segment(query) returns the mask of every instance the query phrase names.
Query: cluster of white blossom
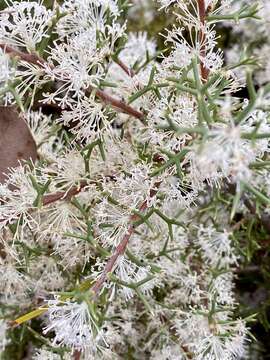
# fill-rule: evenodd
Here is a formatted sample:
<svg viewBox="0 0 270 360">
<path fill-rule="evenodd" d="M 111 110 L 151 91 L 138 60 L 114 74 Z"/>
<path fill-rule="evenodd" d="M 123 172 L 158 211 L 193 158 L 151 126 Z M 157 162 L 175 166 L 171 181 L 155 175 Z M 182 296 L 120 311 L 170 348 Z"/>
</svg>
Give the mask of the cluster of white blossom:
<svg viewBox="0 0 270 360">
<path fill-rule="evenodd" d="M 0 13 L 0 102 L 8 109 L 18 107 L 18 119 L 29 129 L 36 145 L 36 157 L 19 155 L 15 139 L 5 133 L 6 127 L 0 113 L 0 124 L 4 139 L 0 149 L 7 147 L 12 156 L 18 156 L 18 167 L 3 169 L 4 179 L 0 185 L 0 350 L 6 360 L 14 340 L 13 332 L 27 322 L 20 335 L 29 359 L 42 360 L 136 359 L 223 360 L 249 359 L 249 320 L 240 315 L 235 290 L 235 273 L 241 264 L 242 255 L 234 233 L 239 225 L 234 217 L 236 213 L 251 210 L 253 217 L 260 211 L 269 213 L 269 150 L 270 124 L 269 109 L 265 106 L 270 90 L 261 80 L 259 91 L 254 87 L 251 70 L 248 66 L 245 85 L 238 69 L 243 59 L 224 65 L 224 55 L 219 45 L 216 22 L 237 20 L 239 32 L 254 21 L 256 7 L 246 1 L 188 0 L 172 0 L 146 1 L 141 5 L 150 11 L 144 17 L 150 22 L 157 7 L 174 20 L 174 24 L 162 32 L 166 50 L 159 51 L 157 42 L 145 32 L 134 33 L 127 30 L 130 19 L 141 11 L 140 1 L 134 1 L 134 8 L 127 9 L 125 0 L 67 0 L 49 7 L 39 1 L 11 1 Z M 237 98 L 237 90 L 243 86 L 247 86 L 248 96 L 244 99 Z M 267 63 L 263 69 L 264 81 L 269 80 Z M 262 27 L 269 25 L 266 9 Z"/>
</svg>

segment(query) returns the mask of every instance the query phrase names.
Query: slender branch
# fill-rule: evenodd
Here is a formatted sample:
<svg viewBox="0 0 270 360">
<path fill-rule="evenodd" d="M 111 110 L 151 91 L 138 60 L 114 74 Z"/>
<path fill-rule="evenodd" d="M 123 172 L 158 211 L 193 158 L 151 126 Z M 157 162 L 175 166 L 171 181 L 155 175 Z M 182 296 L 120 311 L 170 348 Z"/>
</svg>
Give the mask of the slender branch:
<svg viewBox="0 0 270 360">
<path fill-rule="evenodd" d="M 9 46 L 10 45 L 2 44 L 0 42 L 0 48 L 4 50 L 5 53 L 12 57 L 17 57 L 29 63 L 30 63 L 41 66 L 45 64 L 45 61 L 40 57 L 36 54 L 32 53 L 30 54 L 24 53 Z"/>
<path fill-rule="evenodd" d="M 124 62 L 119 59 L 118 58 L 115 62 L 117 63 L 115 64 L 118 64 L 127 75 L 131 77 L 131 78 L 135 76 L 135 73 L 133 69 L 127 66 Z"/>
<path fill-rule="evenodd" d="M 197 0 L 198 4 L 199 13 L 200 21 L 200 27 L 199 38 L 201 46 L 200 47 L 200 57 L 201 57 L 200 61 L 200 65 L 202 81 L 205 82 L 207 81 L 209 75 L 209 71 L 205 66 L 202 60 L 206 58 L 206 50 L 205 43 L 206 39 L 205 30 L 205 25 L 206 21 L 207 11 L 205 3 L 205 0 Z"/>
<path fill-rule="evenodd" d="M 140 220 L 140 216 L 135 214 L 130 216 L 130 224 L 127 232 L 116 248 L 113 254 L 109 259 L 101 275 L 97 280 L 91 290 L 93 291 L 96 297 L 98 296 L 103 287 L 103 285 L 107 279 L 109 273 L 111 273 L 119 257 L 124 254 L 130 239 L 133 234 L 135 230 L 135 222 Z M 140 213 L 144 213 L 148 207 L 148 203 L 146 199 L 140 207 L 139 210 Z M 156 183 L 155 188 L 150 190 L 150 196 L 151 198 L 155 196 L 158 190 L 157 189 L 161 183 Z"/>
<path fill-rule="evenodd" d="M 113 97 L 107 93 L 101 90 L 97 90 L 93 88 L 90 89 L 95 92 L 96 96 L 100 99 L 106 104 L 109 104 L 114 108 L 118 110 L 123 113 L 125 113 L 134 117 L 140 120 L 143 120 L 145 116 L 143 113 L 135 109 L 129 105 L 128 105 L 123 101 Z"/>
<path fill-rule="evenodd" d="M 76 350 L 75 350 L 73 355 L 73 359 L 76 360 L 80 360 L 81 352 L 82 351 Z"/>
<path fill-rule="evenodd" d="M 87 89 L 89 93 L 94 91 L 96 96 L 106 104 L 110 104 L 114 108 L 120 112 L 125 113 L 138 119 L 143 120 L 145 116 L 143 112 L 138 111 L 123 101 L 116 98 L 106 93 L 105 91 L 91 87 Z M 11 47 L 5 44 L 0 44 L 0 47 L 8 54 L 12 57 L 18 57 L 25 61 L 36 65 L 43 66 L 47 63 L 36 54 L 26 54 Z"/>
<path fill-rule="evenodd" d="M 45 206 L 55 202 L 59 200 L 66 200 L 71 198 L 71 197 L 76 195 L 82 191 L 88 184 L 88 182 L 86 181 L 82 181 L 78 186 L 75 186 L 71 187 L 68 191 L 61 191 L 46 195 L 43 198 L 42 204 Z"/>
</svg>

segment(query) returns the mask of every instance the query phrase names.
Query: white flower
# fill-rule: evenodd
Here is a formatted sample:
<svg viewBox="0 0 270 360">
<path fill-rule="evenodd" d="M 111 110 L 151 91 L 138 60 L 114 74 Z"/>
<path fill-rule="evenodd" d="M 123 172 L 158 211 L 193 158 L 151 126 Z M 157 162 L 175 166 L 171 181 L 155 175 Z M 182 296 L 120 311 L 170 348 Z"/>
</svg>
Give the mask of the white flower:
<svg viewBox="0 0 270 360">
<path fill-rule="evenodd" d="M 105 197 L 99 204 L 94 207 L 94 213 L 96 221 L 95 228 L 97 236 L 104 245 L 110 245 L 117 246 L 127 232 L 130 225 L 130 217 L 131 213 L 129 209 L 126 209 L 120 206 L 115 205 L 108 201 Z"/>
<path fill-rule="evenodd" d="M 167 359 L 174 360 L 185 360 L 186 358 L 185 352 L 181 348 L 178 343 L 174 344 L 172 344 L 174 343 L 166 345 L 160 349 L 155 349 L 152 351 L 151 352 L 151 356 L 150 360 L 157 360 L 155 359 L 162 360 L 169 360 Z"/>
<path fill-rule="evenodd" d="M 200 32 L 202 28 L 199 15 L 194 15 L 189 12 L 187 4 L 183 2 L 187 17 L 180 17 L 180 21 L 184 23 L 184 27 L 175 27 L 171 30 L 169 30 L 166 36 L 166 41 L 173 44 L 174 49 L 180 49 L 180 55 L 188 54 L 183 60 L 184 67 L 190 63 L 190 59 L 194 57 L 198 57 L 205 67 L 213 72 L 219 70 L 223 64 L 223 57 L 221 49 L 216 50 L 217 40 L 217 36 L 213 26 L 205 24 L 203 28 L 204 36 L 200 37 Z M 191 41 L 187 41 L 187 37 L 190 37 Z M 187 30 L 188 36 L 186 35 L 185 30 Z M 205 49 L 202 53 L 201 49 Z M 177 65 L 178 61 L 174 64 Z"/>
<path fill-rule="evenodd" d="M 41 112 L 41 110 L 37 111 L 29 111 L 24 114 L 24 115 L 29 126 L 33 134 L 35 140 L 38 146 L 39 146 L 44 142 L 51 136 L 52 136 L 52 127 L 51 122 L 52 124 L 51 116 L 47 116 Z"/>
<path fill-rule="evenodd" d="M 57 120 L 58 123 L 62 123 L 71 127 L 70 131 L 75 135 L 75 139 L 79 141 L 92 141 L 101 136 L 102 133 L 110 131 L 110 124 L 108 120 L 108 117 L 104 108 L 103 104 L 97 102 L 94 98 L 94 96 L 90 96 L 89 98 L 84 98 L 79 102 L 72 102 L 72 109 L 69 111 L 63 111 L 61 118 Z"/>
<path fill-rule="evenodd" d="M 117 18 L 120 13 L 116 0 L 69 0 L 65 1 L 62 8 L 67 14 L 58 22 L 57 27 L 58 34 L 63 37 L 72 35 L 77 34 L 82 31 L 86 31 L 91 29 L 94 34 L 96 31 L 105 32 L 108 25 L 107 23 L 108 19 L 107 15 L 108 9 L 110 13 L 110 18 L 113 22 Z"/>
<path fill-rule="evenodd" d="M 2 260 L 0 264 L 0 283 L 1 301 L 11 304 L 22 304 L 26 299 L 26 295 L 29 288 L 30 282 L 27 276 L 22 272 L 18 271 L 15 265 L 8 258 L 6 261 Z"/>
<path fill-rule="evenodd" d="M 191 128 L 197 125 L 197 106 L 194 98 L 186 94 L 178 96 L 174 96 L 167 93 L 161 100 L 157 101 L 154 107 L 150 111 L 148 117 L 148 128 L 143 135 L 144 140 L 149 141 L 159 147 L 165 148 L 169 151 L 180 151 L 187 142 L 193 138 L 185 132 L 177 134 L 177 128 Z M 170 127 L 172 123 L 176 130 Z M 166 98 L 169 97 L 169 100 Z"/>
<path fill-rule="evenodd" d="M 238 183 L 243 180 L 245 181 L 251 177 L 251 171 L 248 165 L 256 159 L 256 150 L 251 141 L 242 138 L 242 133 L 246 130 L 244 125 L 240 126 L 230 125 L 219 125 L 210 130 L 208 139 L 203 143 L 194 144 L 192 150 L 187 156 L 185 161 L 190 160 L 190 178 L 194 185 L 195 186 L 200 186 L 205 179 L 211 184 L 219 184 L 221 179 L 225 177 L 231 177 L 232 180 Z"/>
<path fill-rule="evenodd" d="M 54 203 L 49 206 L 42 208 L 42 214 L 44 219 L 40 227 L 40 235 L 37 236 L 41 239 L 44 238 L 48 234 L 53 237 L 56 236 L 62 236 L 66 233 L 72 233 L 74 228 L 75 232 L 82 231 L 84 225 L 80 218 L 80 214 L 78 210 L 70 203 L 63 202 L 61 203 Z"/>
<path fill-rule="evenodd" d="M 119 85 L 115 88 L 112 88 L 112 92 L 116 94 L 120 97 L 129 97 L 143 88 L 148 83 L 152 69 L 152 65 L 150 61 L 147 62 L 147 58 L 153 57 L 156 52 L 156 43 L 152 40 L 147 38 L 147 35 L 144 31 L 139 33 L 130 33 L 128 40 L 118 57 L 123 64 L 123 65 L 127 67 L 126 71 L 120 68 L 119 63 L 111 62 L 107 76 L 109 81 Z M 145 96 L 140 97 L 133 102 L 133 106 L 147 108 L 147 102 L 149 102 L 149 93 Z M 131 71 L 131 73 L 127 75 L 127 70 Z M 139 69 L 139 71 L 135 71 Z"/>
<path fill-rule="evenodd" d="M 98 84 L 103 77 L 102 61 L 106 53 L 106 49 L 97 50 L 96 38 L 94 31 L 88 31 L 90 32 L 78 34 L 75 38 L 67 39 L 67 43 L 60 42 L 55 42 L 53 48 L 51 48 L 48 63 L 44 65 L 44 69 L 47 79 L 51 79 L 53 81 L 58 80 L 62 83 L 55 91 L 49 94 L 44 94 L 44 102 L 58 102 L 63 108 L 66 106 L 72 106 L 72 96 L 74 92 L 76 96 L 81 97 L 84 95 L 84 91 L 90 87 Z"/>
<path fill-rule="evenodd" d="M 179 42 L 181 43 L 176 43 L 174 44 L 174 48 L 170 54 L 166 58 L 165 56 L 162 63 L 162 67 L 168 68 L 172 68 L 175 66 L 181 68 L 179 69 L 188 67 L 191 63 L 193 56 L 193 54 L 189 46 L 184 42 Z"/>
<path fill-rule="evenodd" d="M 34 101 L 37 90 L 45 84 L 49 80 L 45 76 L 45 71 L 41 66 L 27 62 L 28 61 L 19 60 L 19 65 L 16 70 L 15 74 L 16 78 L 20 80 L 16 88 L 17 91 L 20 95 L 22 97 L 26 95 L 31 96 L 31 101 L 30 105 L 33 106 Z"/>
<path fill-rule="evenodd" d="M 44 291 L 42 290 L 53 291 L 59 291 L 64 288 L 65 284 L 65 280 L 57 265 L 55 260 L 52 257 L 40 256 L 30 263 L 29 270 L 28 269 L 29 274 L 33 280 L 33 287 L 35 292 Z"/>
<path fill-rule="evenodd" d="M 122 281 L 127 284 L 134 284 L 142 282 L 141 286 L 138 286 L 138 290 L 147 295 L 151 295 L 153 288 L 157 285 L 156 278 L 149 276 L 151 275 L 150 271 L 150 267 L 140 267 L 127 259 L 122 255 L 118 260 L 114 272 L 117 278 L 118 278 Z M 135 294 L 134 289 L 123 285 L 119 286 L 119 290 L 122 295 L 126 301 L 130 300 Z"/>
<path fill-rule="evenodd" d="M 233 306 L 235 302 L 234 294 L 233 293 L 234 287 L 233 278 L 233 274 L 229 272 L 225 273 L 223 273 L 216 277 L 214 279 L 211 285 L 211 290 L 210 290 L 213 295 L 213 299 L 219 303 L 223 304 L 227 304 Z M 216 295 L 216 300 L 215 298 Z"/>
<path fill-rule="evenodd" d="M 29 176 L 30 171 L 28 166 L 20 166 L 13 169 L 9 172 L 5 185 L 0 186 L 0 198 L 2 203 L 0 209 L 0 228 L 2 228 L 9 223 L 13 223 L 16 221 L 21 221 L 21 227 L 16 226 L 15 238 L 19 235 L 19 231 L 23 232 L 23 228 L 27 225 L 33 228 L 38 226 L 37 222 L 31 214 L 31 209 L 34 209 L 33 203 L 37 197 L 37 193 L 33 186 Z M 40 183 L 45 183 L 46 181 L 43 176 L 37 177 L 35 173 L 31 174 L 37 178 Z"/>
<path fill-rule="evenodd" d="M 62 154 L 59 154 L 54 163 L 43 169 L 42 170 L 44 174 L 48 174 L 54 178 L 54 185 L 57 186 L 57 190 L 63 189 L 67 191 L 73 186 L 79 186 L 81 181 L 86 180 L 85 171 L 85 166 L 83 158 L 79 151 L 76 149 L 72 149 Z"/>
<path fill-rule="evenodd" d="M 136 64 L 136 66 L 140 66 L 147 60 L 147 56 L 152 57 L 156 52 L 156 45 L 155 41 L 147 38 L 147 32 L 140 32 L 138 33 L 130 33 L 128 39 L 127 43 L 125 45 L 124 49 L 120 52 L 119 57 L 125 64 L 131 68 Z"/>
<path fill-rule="evenodd" d="M 44 6 L 42 5 L 42 1 L 37 2 L 29 1 L 23 1 L 21 2 L 12 2 L 12 6 L 6 8 L 6 12 L 0 15 L 0 41 L 16 47 L 25 47 L 30 52 L 35 51 L 37 46 L 46 35 L 53 13 Z"/>
<path fill-rule="evenodd" d="M 92 314 L 90 313 L 89 308 L 86 302 L 79 303 L 67 300 L 63 301 L 57 298 L 54 300 L 48 300 L 48 314 L 49 318 L 48 325 L 43 329 L 44 335 L 54 330 L 55 336 L 53 342 L 53 346 L 67 346 L 73 349 L 76 349 L 84 351 L 91 348 L 94 352 L 98 345 L 98 341 L 104 342 L 103 336 L 97 325 L 96 319 L 94 319 Z"/>
<path fill-rule="evenodd" d="M 59 261 L 64 268 L 65 269 L 74 269 L 78 265 L 85 266 L 89 261 L 94 254 L 93 249 L 86 239 L 73 238 L 66 236 L 61 236 L 54 232 L 53 237 L 53 250 L 55 255 L 60 257 Z M 77 229 L 74 229 L 75 232 Z"/>
<path fill-rule="evenodd" d="M 218 266 L 227 268 L 229 266 L 237 263 L 237 258 L 234 253 L 234 249 L 232 245 L 232 241 L 230 238 L 230 234 L 225 230 L 221 232 L 216 231 L 213 226 L 204 227 L 203 224 L 199 226 L 196 243 L 197 242 L 201 249 L 204 260 L 212 266 Z"/>
</svg>

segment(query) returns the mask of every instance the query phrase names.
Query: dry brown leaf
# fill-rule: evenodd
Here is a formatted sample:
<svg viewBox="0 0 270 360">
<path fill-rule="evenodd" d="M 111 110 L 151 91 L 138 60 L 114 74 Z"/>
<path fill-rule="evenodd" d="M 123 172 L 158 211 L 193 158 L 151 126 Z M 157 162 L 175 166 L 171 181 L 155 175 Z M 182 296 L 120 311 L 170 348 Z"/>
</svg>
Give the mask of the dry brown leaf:
<svg viewBox="0 0 270 360">
<path fill-rule="evenodd" d="M 19 165 L 19 161 L 32 159 L 33 163 L 37 158 L 37 147 L 29 128 L 27 124 L 24 120 L 18 113 L 14 107 L 10 106 L 0 106 L 0 183 L 4 182 L 6 178 L 6 173 L 8 173 L 8 168 L 12 167 L 16 167 Z"/>
</svg>

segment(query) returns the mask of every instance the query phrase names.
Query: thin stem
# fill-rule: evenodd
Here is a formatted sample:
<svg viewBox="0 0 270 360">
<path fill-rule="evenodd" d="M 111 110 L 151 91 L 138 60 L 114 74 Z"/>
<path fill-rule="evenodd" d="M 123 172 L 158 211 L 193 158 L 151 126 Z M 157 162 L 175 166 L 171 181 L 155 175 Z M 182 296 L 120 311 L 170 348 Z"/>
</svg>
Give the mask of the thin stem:
<svg viewBox="0 0 270 360">
<path fill-rule="evenodd" d="M 0 42 L 0 48 L 4 50 L 5 53 L 12 57 L 18 57 L 22 60 L 26 61 L 26 62 L 41 66 L 45 64 L 45 61 L 40 57 L 37 54 L 33 53 L 30 54 L 24 53 L 9 46 L 10 45 L 2 44 Z"/>
<path fill-rule="evenodd" d="M 96 96 L 106 104 L 110 104 L 112 107 L 120 112 L 125 113 L 138 119 L 143 121 L 145 114 L 135 109 L 123 101 L 113 97 L 102 90 L 93 88 L 94 87 L 89 87 L 87 91 L 88 93 L 94 91 Z M 22 60 L 26 61 L 26 62 L 41 66 L 41 67 L 46 64 L 45 60 L 44 60 L 35 54 L 26 54 L 14 49 L 6 44 L 0 44 L 0 47 L 8 54 L 12 57 L 18 57 Z"/>
<path fill-rule="evenodd" d="M 118 64 L 125 73 L 132 78 L 133 76 L 134 78 L 135 74 L 134 70 L 126 65 L 122 60 L 118 59 L 114 61 L 116 62 L 114 63 Z"/>
<path fill-rule="evenodd" d="M 205 0 L 197 0 L 198 4 L 200 23 L 200 27 L 199 38 L 201 46 L 200 49 L 200 57 L 201 57 L 200 61 L 200 65 L 202 81 L 204 82 L 208 79 L 209 73 L 209 71 L 205 66 L 202 59 L 206 59 L 206 50 L 205 43 L 206 39 L 205 30 L 205 25 L 207 13 L 205 4 Z"/>
<path fill-rule="evenodd" d="M 113 254 L 109 259 L 101 275 L 97 280 L 95 284 L 91 289 L 94 293 L 96 297 L 98 296 L 103 287 L 103 285 L 107 279 L 109 273 L 111 273 L 119 257 L 123 255 L 125 252 L 130 239 L 133 234 L 135 230 L 135 223 L 140 220 L 140 216 L 136 214 L 130 215 L 130 224 L 128 228 L 127 232 L 116 248 Z M 140 213 L 144 213 L 148 207 L 148 203 L 146 199 L 140 207 L 139 210 Z M 150 191 L 150 197 L 154 197 L 157 193 L 157 189 L 161 183 L 156 183 L 155 188 Z"/>
<path fill-rule="evenodd" d="M 44 196 L 42 202 L 43 206 L 45 206 L 55 202 L 59 200 L 65 200 L 69 199 L 73 196 L 77 195 L 79 193 L 86 187 L 88 183 L 86 181 L 82 181 L 78 186 L 74 186 L 69 189 L 71 190 L 65 191 L 61 191 L 50 194 Z"/>
<path fill-rule="evenodd" d="M 108 104 L 110 104 L 112 107 L 120 112 L 125 113 L 134 117 L 140 120 L 143 120 L 145 116 L 143 113 L 135 109 L 123 101 L 113 97 L 105 92 L 105 91 L 99 89 L 89 88 L 90 91 L 94 91 L 96 96 L 100 99 L 101 99 L 103 103 Z"/>
</svg>

